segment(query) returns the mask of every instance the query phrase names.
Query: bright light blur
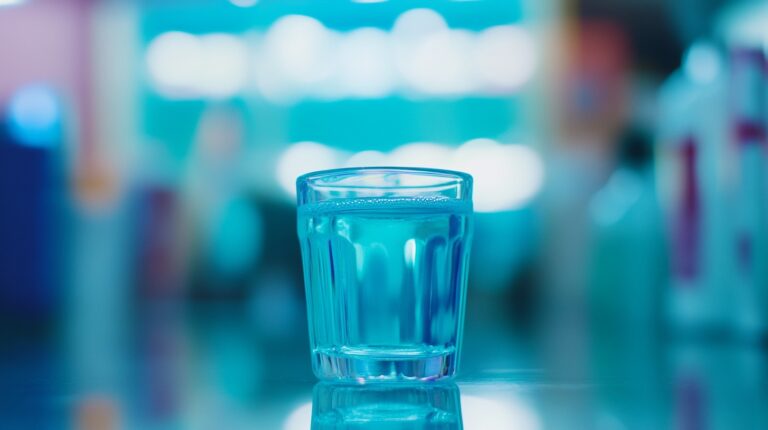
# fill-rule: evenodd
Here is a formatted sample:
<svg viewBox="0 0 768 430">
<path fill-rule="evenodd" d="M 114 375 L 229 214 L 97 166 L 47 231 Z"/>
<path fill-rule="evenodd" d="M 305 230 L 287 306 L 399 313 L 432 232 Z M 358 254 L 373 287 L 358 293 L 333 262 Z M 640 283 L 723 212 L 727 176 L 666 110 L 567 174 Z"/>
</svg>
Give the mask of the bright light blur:
<svg viewBox="0 0 768 430">
<path fill-rule="evenodd" d="M 20 143 L 32 146 L 50 145 L 60 138 L 58 134 L 62 118 L 61 107 L 52 88 L 44 85 L 31 85 L 19 89 L 12 97 L 9 103 L 8 114 L 8 120 L 11 131 Z"/>
<path fill-rule="evenodd" d="M 362 167 L 385 166 L 388 164 L 388 160 L 387 155 L 380 151 L 372 150 L 367 150 L 352 154 L 347 160 L 344 167 Z"/>
<path fill-rule="evenodd" d="M 483 31 L 478 37 L 476 50 L 474 52 L 474 64 L 483 85 L 493 91 L 498 91 L 502 92 L 516 89 L 529 81 L 533 76 L 536 70 L 537 58 L 536 46 L 533 38 L 528 31 L 517 26 L 506 25 L 493 27 Z"/>
<path fill-rule="evenodd" d="M 289 197 L 295 196 L 295 177 L 310 171 L 343 167 L 390 166 L 425 167 L 464 171 L 470 173 L 474 179 L 474 205 L 477 212 L 496 212 L 513 210 L 525 207 L 538 195 L 544 184 L 544 169 L 542 160 L 537 152 L 527 146 L 503 144 L 490 139 L 473 139 L 457 148 L 430 142 L 415 142 L 399 146 L 389 153 L 369 150 L 354 153 L 343 160 L 344 152 L 316 143 L 306 142 L 290 146 L 283 153 L 278 164 L 277 179 Z"/>
<path fill-rule="evenodd" d="M 230 97 L 242 91 L 247 79 L 247 60 L 246 47 L 240 38 L 226 34 L 208 34 L 201 37 L 181 32 L 169 32 L 160 35 L 151 42 L 147 51 L 147 67 L 150 79 L 162 94 L 170 98 L 223 98 Z"/>
<path fill-rule="evenodd" d="M 542 429 L 541 421 L 533 410 L 519 399 L 515 398 L 506 398 L 492 399 L 471 395 L 461 395 L 461 402 L 462 415 L 464 428 L 471 429 L 496 430 L 507 430 L 511 428 L 518 430 L 538 430 Z"/>
<path fill-rule="evenodd" d="M 258 4 L 259 0 L 229 0 L 232 4 L 236 6 L 245 8 L 247 7 L 251 7 L 257 4 Z"/>
<path fill-rule="evenodd" d="M 0 7 L 21 5 L 27 1 L 28 0 L 0 0 Z"/>
<path fill-rule="evenodd" d="M 470 173 L 474 179 L 474 198 L 475 210 L 479 212 L 493 212 L 516 209 L 522 207 L 537 195 L 544 183 L 544 168 L 540 157 L 535 151 L 528 147 L 520 145 L 504 145 L 490 139 L 476 139 L 466 143 L 457 149 L 453 157 L 454 165 L 456 169 Z"/>
<path fill-rule="evenodd" d="M 467 89 L 472 82 L 468 75 L 468 62 L 464 62 L 469 43 L 465 34 L 455 35 L 449 28 L 441 15 L 430 9 L 414 9 L 401 14 L 395 23 L 392 32 L 395 39 L 397 67 L 406 84 L 416 91 L 429 94 L 450 94 L 459 93 Z"/>
<path fill-rule="evenodd" d="M 149 44 L 146 55 L 147 67 L 150 79 L 157 91 L 169 98 L 184 98 L 198 96 L 199 74 L 204 67 L 203 47 L 199 40 L 196 36 L 182 32 L 168 32 L 158 36 Z"/>
<path fill-rule="evenodd" d="M 311 428 L 312 414 L 312 402 L 310 401 L 302 404 L 292 411 L 285 420 L 283 425 L 282 430 L 306 430 Z"/>
<path fill-rule="evenodd" d="M 222 98 L 231 97 L 241 92 L 245 86 L 247 75 L 246 46 L 240 38 L 226 34 L 208 34 L 199 38 L 204 53 L 205 63 L 200 72 L 197 84 L 199 91 L 212 98 Z"/>
<path fill-rule="evenodd" d="M 710 83 L 716 80 L 720 73 L 722 68 L 722 61 L 718 49 L 710 43 L 704 42 L 697 42 L 689 48 L 685 55 L 683 64 L 683 68 L 686 74 L 691 81 L 701 84 L 705 84 Z"/>
<path fill-rule="evenodd" d="M 402 47 L 403 54 L 399 57 L 400 61 L 399 66 L 405 82 L 414 90 L 420 93 L 440 95 L 456 95 L 470 92 L 474 87 L 474 81 L 470 64 L 467 59 L 473 47 L 472 35 L 465 31 L 454 30 L 436 32 L 421 39 L 417 39 L 407 46 Z"/>
<path fill-rule="evenodd" d="M 363 27 L 341 32 L 331 30 L 316 18 L 304 15 L 287 15 L 276 20 L 262 36 L 250 37 L 230 35 L 196 35 L 180 32 L 167 32 L 156 37 L 148 47 L 146 60 L 151 84 L 161 95 L 173 99 L 229 97 L 241 91 L 247 82 L 253 82 L 262 97 L 277 104 L 292 103 L 303 99 L 336 100 L 343 97 L 360 98 L 382 98 L 397 94 L 422 97 L 453 97 L 470 94 L 512 94 L 532 80 L 537 65 L 537 47 L 527 29 L 512 25 L 491 27 L 480 32 L 449 28 L 443 17 L 433 9 L 410 9 L 398 16 L 390 31 L 372 27 Z"/>
<path fill-rule="evenodd" d="M 325 145 L 314 142 L 301 142 L 290 145 L 281 155 L 276 166 L 276 175 L 278 183 L 281 187 L 289 196 L 296 196 L 296 181 L 297 177 L 303 174 L 314 171 L 336 168 L 340 166 L 341 162 L 341 156 L 339 152 Z"/>
<path fill-rule="evenodd" d="M 303 15 L 290 15 L 281 18 L 274 23 L 265 36 L 265 46 L 267 58 L 273 61 L 279 72 L 287 79 L 291 80 L 300 86 L 316 84 L 328 78 L 333 71 L 333 64 L 330 60 L 333 54 L 333 36 L 319 20 Z"/>
<path fill-rule="evenodd" d="M 447 146 L 434 143 L 424 142 L 417 142 L 400 146 L 390 153 L 387 160 L 386 165 L 397 166 L 443 168 L 450 168 L 452 149 Z"/>
<path fill-rule="evenodd" d="M 421 8 L 408 10 L 402 13 L 396 20 L 391 31 L 401 45 L 411 41 L 422 39 L 432 34 L 444 32 L 448 31 L 448 26 L 444 18 L 437 12 L 431 9 Z"/>
<path fill-rule="evenodd" d="M 374 28 L 359 28 L 348 33 L 340 38 L 339 53 L 339 82 L 346 87 L 346 91 L 350 96 L 363 98 L 368 97 L 374 98 L 383 97 L 393 92 L 397 83 L 395 71 L 392 65 L 390 39 L 385 31 Z"/>
</svg>

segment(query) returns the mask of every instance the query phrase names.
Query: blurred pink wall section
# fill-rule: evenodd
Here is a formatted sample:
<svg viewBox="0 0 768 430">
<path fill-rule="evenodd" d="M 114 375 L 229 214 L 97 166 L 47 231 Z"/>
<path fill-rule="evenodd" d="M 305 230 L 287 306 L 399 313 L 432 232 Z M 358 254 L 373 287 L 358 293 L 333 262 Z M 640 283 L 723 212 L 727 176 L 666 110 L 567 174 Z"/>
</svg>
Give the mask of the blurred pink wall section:
<svg viewBox="0 0 768 430">
<path fill-rule="evenodd" d="M 15 89 L 24 84 L 36 82 L 45 82 L 50 83 L 70 99 L 82 100 L 87 88 L 87 39 L 88 27 L 87 2 L 75 0 L 31 0 L 20 5 L 0 8 L 0 105 L 5 104 Z"/>
<path fill-rule="evenodd" d="M 102 165 L 96 143 L 93 119 L 93 83 L 91 55 L 92 32 L 92 6 L 96 4 L 93 0 L 28 0 L 20 5 L 0 8 L 0 120 L 4 106 L 15 90 L 28 83 L 44 83 L 53 86 L 62 98 L 65 110 L 65 145 L 69 146 L 67 163 L 74 174 L 73 183 L 76 194 L 86 200 L 91 199 L 100 200 L 111 188 L 109 175 L 103 172 L 109 168 Z"/>
</svg>

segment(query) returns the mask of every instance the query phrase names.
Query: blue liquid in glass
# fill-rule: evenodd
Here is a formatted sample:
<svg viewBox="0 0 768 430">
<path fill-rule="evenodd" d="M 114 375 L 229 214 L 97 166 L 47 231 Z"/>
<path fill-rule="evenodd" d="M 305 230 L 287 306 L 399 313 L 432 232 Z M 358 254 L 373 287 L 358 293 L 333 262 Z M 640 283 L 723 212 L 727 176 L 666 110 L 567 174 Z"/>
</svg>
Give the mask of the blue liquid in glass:
<svg viewBox="0 0 768 430">
<path fill-rule="evenodd" d="M 461 338 L 466 287 L 467 266 L 471 232 L 471 203 L 439 197 L 393 197 L 332 200 L 304 205 L 299 208 L 298 230 L 303 257 L 314 371 L 318 377 L 365 380 L 410 379 L 434 379 L 454 375 Z"/>
</svg>

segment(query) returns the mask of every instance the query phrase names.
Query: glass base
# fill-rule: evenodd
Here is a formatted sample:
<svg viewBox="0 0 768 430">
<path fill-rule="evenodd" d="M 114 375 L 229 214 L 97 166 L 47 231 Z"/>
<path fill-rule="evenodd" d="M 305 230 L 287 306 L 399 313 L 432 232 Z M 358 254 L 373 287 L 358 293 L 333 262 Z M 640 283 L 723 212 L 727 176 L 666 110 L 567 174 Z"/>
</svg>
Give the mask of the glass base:
<svg viewBox="0 0 768 430">
<path fill-rule="evenodd" d="M 456 353 L 454 348 L 426 354 L 418 354 L 411 352 L 388 351 L 386 355 L 379 351 L 331 351 L 317 350 L 313 352 L 313 371 L 319 379 L 361 382 L 377 382 L 410 380 L 415 381 L 428 381 L 452 377 L 456 370 Z"/>
</svg>

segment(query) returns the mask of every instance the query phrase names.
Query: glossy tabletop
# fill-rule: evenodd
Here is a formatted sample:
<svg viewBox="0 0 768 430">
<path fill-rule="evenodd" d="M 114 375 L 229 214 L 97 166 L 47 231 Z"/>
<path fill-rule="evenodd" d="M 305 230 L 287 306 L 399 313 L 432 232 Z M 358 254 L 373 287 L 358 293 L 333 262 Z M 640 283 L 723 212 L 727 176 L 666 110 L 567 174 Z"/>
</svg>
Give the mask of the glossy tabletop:
<svg viewBox="0 0 768 430">
<path fill-rule="evenodd" d="M 124 315 L 122 322 L 94 325 L 69 321 L 54 329 L 32 330 L 7 337 L 2 344 L 0 428 L 157 429 L 458 429 L 473 430 L 518 429 L 768 429 L 768 357 L 760 346 L 724 340 L 696 341 L 644 340 L 636 337 L 602 336 L 579 328 L 579 318 L 521 327 L 507 320 L 503 307 L 477 302 L 468 311 L 483 313 L 468 321 L 460 371 L 456 380 L 438 383 L 347 386 L 317 382 L 311 373 L 306 328 L 300 307 L 294 318 L 276 319 L 257 304 L 185 304 L 168 302 L 142 305 Z"/>
</svg>

